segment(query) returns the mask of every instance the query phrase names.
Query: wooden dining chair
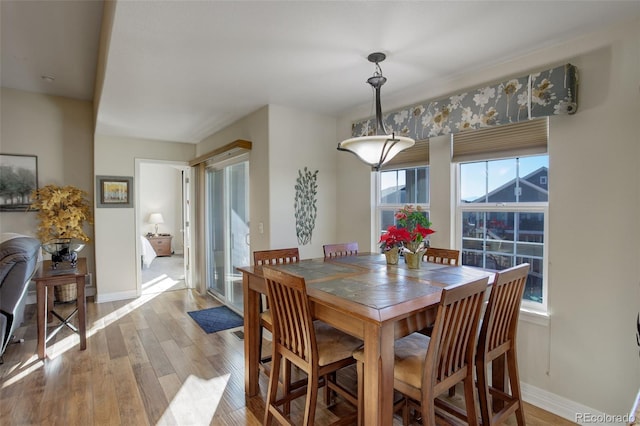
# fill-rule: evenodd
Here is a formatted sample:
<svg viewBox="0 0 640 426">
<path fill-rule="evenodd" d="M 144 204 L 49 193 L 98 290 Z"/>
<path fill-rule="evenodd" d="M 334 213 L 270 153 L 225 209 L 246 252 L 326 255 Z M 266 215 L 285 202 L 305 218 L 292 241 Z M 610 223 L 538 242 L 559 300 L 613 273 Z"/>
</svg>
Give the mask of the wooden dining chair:
<svg viewBox="0 0 640 426">
<path fill-rule="evenodd" d="M 488 283 L 488 277 L 465 284 L 443 289 L 431 337 L 416 332 L 395 341 L 394 388 L 405 396 L 403 404 L 403 424 L 409 424 L 409 408 L 419 409 L 424 425 L 436 425 L 436 407 L 467 421 L 471 426 L 478 425 L 475 406 L 474 357 L 477 339 L 477 330 L 484 296 Z M 444 402 L 438 397 L 460 381 L 464 384 L 466 411 Z M 353 353 L 357 361 L 358 387 L 359 393 L 364 390 L 363 376 L 364 370 L 364 350 L 360 349 Z M 358 397 L 360 405 L 359 412 L 363 412 L 361 392 Z"/>
<path fill-rule="evenodd" d="M 306 398 L 302 425 L 309 426 L 314 424 L 317 396 L 319 387 L 324 386 L 339 394 L 357 408 L 357 396 L 352 394 L 335 380 L 335 373 L 342 368 L 355 363 L 352 355 L 355 349 L 362 345 L 362 341 L 319 321 L 313 321 L 304 278 L 277 270 L 266 266 L 263 271 L 271 304 L 273 324 L 273 360 L 267 396 L 264 425 L 270 425 L 274 419 L 283 424 L 292 424 L 290 417 L 290 402 L 305 394 Z M 306 386 L 292 388 L 290 382 L 284 383 L 282 396 L 278 397 L 280 369 L 282 359 L 288 360 L 306 374 L 307 378 Z M 354 413 L 336 423 L 341 424 L 355 420 L 358 413 Z"/>
<path fill-rule="evenodd" d="M 456 266 L 459 264 L 460 250 L 438 248 L 428 247 L 425 253 L 424 258 L 425 261 L 439 264 L 443 264 Z"/>
<path fill-rule="evenodd" d="M 347 243 L 343 243 L 331 244 L 323 245 L 324 255 L 325 258 L 329 258 L 345 256 L 357 255 L 359 248 L 357 242 L 349 242 Z"/>
<path fill-rule="evenodd" d="M 270 265 L 290 263 L 299 262 L 299 249 L 296 247 L 292 248 L 276 249 L 268 250 L 254 251 L 254 266 Z"/>
<path fill-rule="evenodd" d="M 460 250 L 438 248 L 428 247 L 423 258 L 427 262 L 456 266 L 459 264 Z M 430 336 L 432 332 L 433 325 L 432 324 L 419 331 L 423 334 Z M 451 388 L 448 395 L 452 396 L 455 395 L 455 388 Z"/>
<path fill-rule="evenodd" d="M 528 262 L 496 273 L 480 330 L 475 364 L 476 368 L 478 392 L 481 416 L 483 425 L 494 425 L 503 423 L 508 417 L 515 413 L 517 424 L 521 426 L 525 424 L 519 379 L 516 346 L 516 341 L 520 308 L 530 266 Z M 488 383 L 488 367 L 494 360 L 506 355 L 506 372 L 508 376 L 510 388 L 510 393 L 497 389 Z M 493 404 L 497 400 L 502 402 L 499 404 Z"/>
<path fill-rule="evenodd" d="M 300 262 L 298 247 L 289 248 L 254 251 L 254 265 L 257 266 L 281 264 Z M 262 356 L 263 334 L 263 330 L 265 329 L 272 333 L 272 320 L 267 296 L 261 298 L 260 315 L 260 331 L 259 350 L 261 367 L 269 376 L 269 368 L 264 364 L 271 361 L 271 355 Z"/>
</svg>

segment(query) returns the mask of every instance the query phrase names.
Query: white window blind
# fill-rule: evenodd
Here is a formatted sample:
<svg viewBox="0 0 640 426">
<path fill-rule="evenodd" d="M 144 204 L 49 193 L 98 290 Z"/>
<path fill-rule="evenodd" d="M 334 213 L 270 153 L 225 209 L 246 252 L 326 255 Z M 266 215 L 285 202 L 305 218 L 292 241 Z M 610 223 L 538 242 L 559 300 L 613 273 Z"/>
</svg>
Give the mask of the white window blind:
<svg viewBox="0 0 640 426">
<path fill-rule="evenodd" d="M 476 130 L 467 131 L 455 134 L 453 138 L 452 161 L 457 162 L 477 161 L 542 154 L 547 152 L 548 130 L 548 117 L 544 118 L 511 124 Z"/>
<path fill-rule="evenodd" d="M 398 153 L 395 157 L 381 167 L 381 170 L 386 170 L 406 168 L 429 165 L 429 142 L 428 138 L 423 140 L 419 140 L 415 142 L 414 146 Z"/>
</svg>

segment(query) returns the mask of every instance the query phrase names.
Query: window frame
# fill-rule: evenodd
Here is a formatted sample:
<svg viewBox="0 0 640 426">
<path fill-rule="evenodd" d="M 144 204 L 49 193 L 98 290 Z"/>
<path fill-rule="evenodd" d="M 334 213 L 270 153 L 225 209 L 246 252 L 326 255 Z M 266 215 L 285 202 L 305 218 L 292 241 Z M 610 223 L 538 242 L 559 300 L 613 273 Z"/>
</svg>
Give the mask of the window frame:
<svg viewBox="0 0 640 426">
<path fill-rule="evenodd" d="M 410 166 L 386 169 L 375 172 L 375 217 L 374 242 L 377 252 L 379 248 L 378 242 L 380 237 L 380 231 L 382 231 L 382 212 L 390 211 L 395 213 L 397 211 L 403 208 L 405 205 L 410 204 L 416 207 L 419 207 L 426 212 L 428 219 L 430 216 L 430 206 L 431 196 L 430 191 L 431 175 L 428 163 L 421 165 L 412 165 Z M 386 172 L 412 169 L 416 169 L 419 168 L 425 168 L 429 169 L 429 185 L 427 186 L 429 203 L 404 203 L 382 204 L 381 201 L 382 197 L 381 178 L 381 173 Z"/>
<path fill-rule="evenodd" d="M 456 173 L 455 174 L 455 192 L 455 224 L 454 228 L 456 245 L 462 253 L 463 241 L 462 217 L 464 212 L 494 212 L 499 211 L 507 213 L 516 212 L 544 213 L 544 236 L 542 261 L 543 265 L 542 284 L 542 302 L 534 302 L 523 298 L 521 304 L 521 311 L 530 312 L 535 316 L 541 316 L 546 317 L 548 313 L 548 273 L 549 265 L 548 258 L 549 236 L 549 202 L 500 202 L 462 203 L 461 184 L 462 184 L 461 173 L 461 165 L 470 163 L 481 162 L 488 162 L 496 160 L 503 160 L 506 158 L 499 158 L 492 160 L 487 160 L 467 161 L 454 163 Z M 516 156 L 508 158 L 517 159 L 522 158 L 527 156 Z"/>
</svg>

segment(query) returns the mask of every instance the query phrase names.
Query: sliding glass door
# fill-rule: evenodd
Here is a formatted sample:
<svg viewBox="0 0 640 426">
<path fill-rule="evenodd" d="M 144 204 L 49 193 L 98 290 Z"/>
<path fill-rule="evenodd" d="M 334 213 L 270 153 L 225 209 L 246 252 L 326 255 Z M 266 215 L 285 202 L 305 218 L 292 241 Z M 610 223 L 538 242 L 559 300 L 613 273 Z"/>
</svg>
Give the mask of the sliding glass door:
<svg viewBox="0 0 640 426">
<path fill-rule="evenodd" d="M 242 274 L 235 268 L 250 265 L 249 228 L 249 161 L 240 159 L 233 163 L 215 164 L 207 168 L 206 175 L 207 236 L 206 240 L 207 254 L 207 287 L 210 292 L 235 310 L 242 311 L 243 302 L 242 297 Z"/>
</svg>

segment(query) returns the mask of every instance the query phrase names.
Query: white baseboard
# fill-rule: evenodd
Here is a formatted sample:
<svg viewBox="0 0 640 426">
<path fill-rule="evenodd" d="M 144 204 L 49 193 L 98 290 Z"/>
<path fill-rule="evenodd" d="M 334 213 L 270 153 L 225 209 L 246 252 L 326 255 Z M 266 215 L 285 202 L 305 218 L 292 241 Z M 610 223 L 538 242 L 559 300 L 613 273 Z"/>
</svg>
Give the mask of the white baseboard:
<svg viewBox="0 0 640 426">
<path fill-rule="evenodd" d="M 106 293 L 108 294 L 101 293 L 96 296 L 95 303 L 102 303 L 116 301 L 131 299 L 135 299 L 139 296 L 135 290 L 120 292 Z"/>
<path fill-rule="evenodd" d="M 27 295 L 26 300 L 26 304 L 36 304 L 37 302 L 36 292 L 34 291 L 29 291 Z M 95 296 L 96 292 L 95 291 L 95 287 L 86 287 L 85 290 L 85 295 L 86 297 Z"/>
<path fill-rule="evenodd" d="M 544 410 L 576 423 L 586 425 L 590 424 L 605 425 L 612 425 L 628 424 L 628 416 L 622 415 L 615 416 L 604 413 L 537 387 L 521 382 L 521 388 L 523 400 Z"/>
<path fill-rule="evenodd" d="M 89 274 L 86 280 L 85 295 L 87 297 L 95 296 L 95 302 L 100 303 L 116 301 L 129 299 L 133 299 L 138 297 L 136 290 L 103 294 L 97 294 L 96 288 L 93 284 L 93 278 L 92 274 Z M 36 304 L 37 302 L 36 293 L 34 289 L 27 292 L 26 300 L 26 304 Z"/>
</svg>

